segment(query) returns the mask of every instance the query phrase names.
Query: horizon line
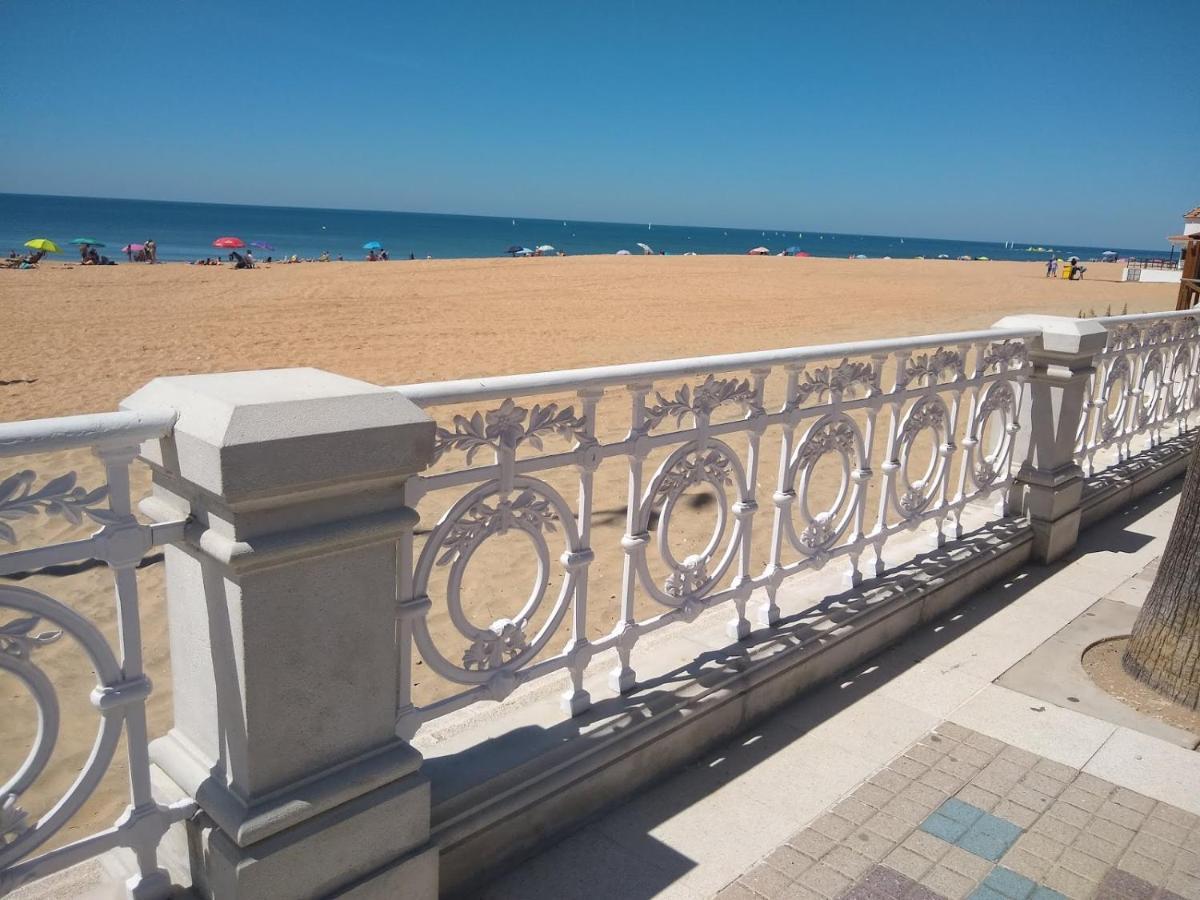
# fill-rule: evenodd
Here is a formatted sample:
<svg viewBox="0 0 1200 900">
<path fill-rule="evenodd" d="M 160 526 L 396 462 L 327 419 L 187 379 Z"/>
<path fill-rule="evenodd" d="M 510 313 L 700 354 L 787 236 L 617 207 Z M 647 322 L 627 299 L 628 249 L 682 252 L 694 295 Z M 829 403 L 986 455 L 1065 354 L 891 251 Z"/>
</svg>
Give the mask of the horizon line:
<svg viewBox="0 0 1200 900">
<path fill-rule="evenodd" d="M 564 217 L 495 215 L 476 213 L 440 212 L 375 208 L 308 206 L 286 204 L 238 203 L 192 200 L 17 192 L 0 189 L 0 195 L 72 200 L 77 199 L 127 202 L 242 207 L 266 209 L 411 215 L 424 215 L 484 219 L 520 218 L 528 221 L 563 222 L 609 225 L 641 225 L 637 222 L 601 219 L 588 219 Z M 973 243 L 1005 245 L 1023 243 L 1032 245 L 1058 244 L 1063 246 L 1096 249 L 1101 245 L 1058 241 L 1041 241 L 981 240 L 958 237 L 935 237 L 931 236 L 830 231 L 818 229 L 808 229 L 811 233 L 843 236 L 941 241 L 965 241 Z M 782 229 L 778 228 L 665 223 L 658 223 L 663 228 L 693 228 L 709 230 L 772 231 L 781 234 L 803 234 L 806 228 Z M 1127 248 L 1146 250 L 1151 248 Z"/>
</svg>

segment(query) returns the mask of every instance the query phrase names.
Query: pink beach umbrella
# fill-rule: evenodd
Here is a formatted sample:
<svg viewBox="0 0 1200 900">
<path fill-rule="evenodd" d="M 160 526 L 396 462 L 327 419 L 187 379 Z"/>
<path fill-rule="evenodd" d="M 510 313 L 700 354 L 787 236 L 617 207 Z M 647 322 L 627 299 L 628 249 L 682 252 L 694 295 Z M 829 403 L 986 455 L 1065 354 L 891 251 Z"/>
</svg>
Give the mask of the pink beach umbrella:
<svg viewBox="0 0 1200 900">
<path fill-rule="evenodd" d="M 143 251 L 145 249 L 143 244 L 139 243 L 131 243 L 121 248 L 121 252 L 126 253 L 134 253 Z"/>
<path fill-rule="evenodd" d="M 238 249 L 245 248 L 246 244 L 241 238 L 226 236 L 215 239 L 212 244 L 213 247 L 224 249 Z"/>
</svg>

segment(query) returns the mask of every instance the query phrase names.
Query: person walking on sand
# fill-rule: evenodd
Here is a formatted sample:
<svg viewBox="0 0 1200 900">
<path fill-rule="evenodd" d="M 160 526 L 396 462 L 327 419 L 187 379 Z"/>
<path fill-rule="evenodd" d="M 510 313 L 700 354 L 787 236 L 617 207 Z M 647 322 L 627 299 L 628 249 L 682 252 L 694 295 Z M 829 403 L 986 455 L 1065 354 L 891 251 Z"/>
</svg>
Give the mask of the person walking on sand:
<svg viewBox="0 0 1200 900">
<path fill-rule="evenodd" d="M 144 250 L 147 262 L 152 264 L 156 263 L 156 242 L 152 239 L 147 239 L 144 243 Z"/>
<path fill-rule="evenodd" d="M 1056 257 L 1051 256 L 1047 263 L 1046 270 L 1046 278 L 1052 278 L 1056 276 L 1058 267 Z"/>
</svg>

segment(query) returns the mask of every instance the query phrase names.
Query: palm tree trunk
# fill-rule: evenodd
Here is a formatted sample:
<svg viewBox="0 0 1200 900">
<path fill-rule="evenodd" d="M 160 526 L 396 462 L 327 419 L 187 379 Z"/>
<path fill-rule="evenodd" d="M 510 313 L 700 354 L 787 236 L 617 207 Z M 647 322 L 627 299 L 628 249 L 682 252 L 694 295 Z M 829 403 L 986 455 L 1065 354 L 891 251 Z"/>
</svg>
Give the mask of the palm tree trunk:
<svg viewBox="0 0 1200 900">
<path fill-rule="evenodd" d="M 1153 584 L 1136 622 L 1123 659 L 1123 666 L 1129 674 L 1177 703 L 1191 709 L 1200 709 L 1200 442 L 1198 438 L 1193 451 L 1175 520 Z"/>
</svg>

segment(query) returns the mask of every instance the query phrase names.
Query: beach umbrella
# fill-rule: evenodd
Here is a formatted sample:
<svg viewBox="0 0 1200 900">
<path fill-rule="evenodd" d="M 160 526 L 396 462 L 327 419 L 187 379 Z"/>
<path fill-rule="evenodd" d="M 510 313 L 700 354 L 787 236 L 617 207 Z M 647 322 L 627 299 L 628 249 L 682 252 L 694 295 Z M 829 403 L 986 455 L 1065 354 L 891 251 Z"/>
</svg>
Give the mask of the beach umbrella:
<svg viewBox="0 0 1200 900">
<path fill-rule="evenodd" d="M 644 255 L 653 255 L 654 253 L 653 249 L 648 245 L 644 243 L 638 242 L 637 244 L 642 250 Z"/>
<path fill-rule="evenodd" d="M 382 250 L 382 244 L 377 241 L 369 241 L 363 245 L 362 249 L 367 250 Z"/>
<path fill-rule="evenodd" d="M 62 253 L 60 249 L 53 241 L 43 238 L 36 238 L 25 242 L 24 246 L 33 249 L 51 253 Z"/>
<path fill-rule="evenodd" d="M 212 244 L 213 247 L 224 249 L 240 249 L 246 246 L 245 242 L 240 238 L 226 236 L 215 239 Z"/>
<path fill-rule="evenodd" d="M 615 255 L 632 255 L 631 252 L 625 249 L 617 251 Z"/>
<path fill-rule="evenodd" d="M 514 256 L 531 256 L 534 252 L 531 248 L 522 247 L 517 250 L 514 254 Z"/>
<path fill-rule="evenodd" d="M 556 248 L 551 245 L 545 244 L 544 245 L 540 245 L 535 248 L 537 252 L 554 252 Z"/>
<path fill-rule="evenodd" d="M 269 243 L 260 241 L 252 241 L 250 246 L 260 249 L 270 251 L 274 251 L 276 248 Z"/>
<path fill-rule="evenodd" d="M 522 246 L 513 244 L 509 246 L 504 252 L 515 255 L 524 249 Z"/>
<path fill-rule="evenodd" d="M 77 238 L 70 241 L 71 244 L 78 245 L 84 245 L 96 247 L 105 247 L 106 244 L 91 238 Z"/>
<path fill-rule="evenodd" d="M 798 258 L 811 258 L 811 253 L 804 251 L 799 251 L 794 255 Z"/>
<path fill-rule="evenodd" d="M 131 243 L 120 249 L 122 253 L 140 252 L 145 249 L 143 244 L 139 243 Z"/>
<path fill-rule="evenodd" d="M 800 251 L 800 247 L 792 246 L 785 249 L 784 253 L 788 255 L 798 255 Z"/>
<path fill-rule="evenodd" d="M 748 255 L 768 255 L 770 252 L 768 248 L 761 246 L 748 250 Z"/>
</svg>

